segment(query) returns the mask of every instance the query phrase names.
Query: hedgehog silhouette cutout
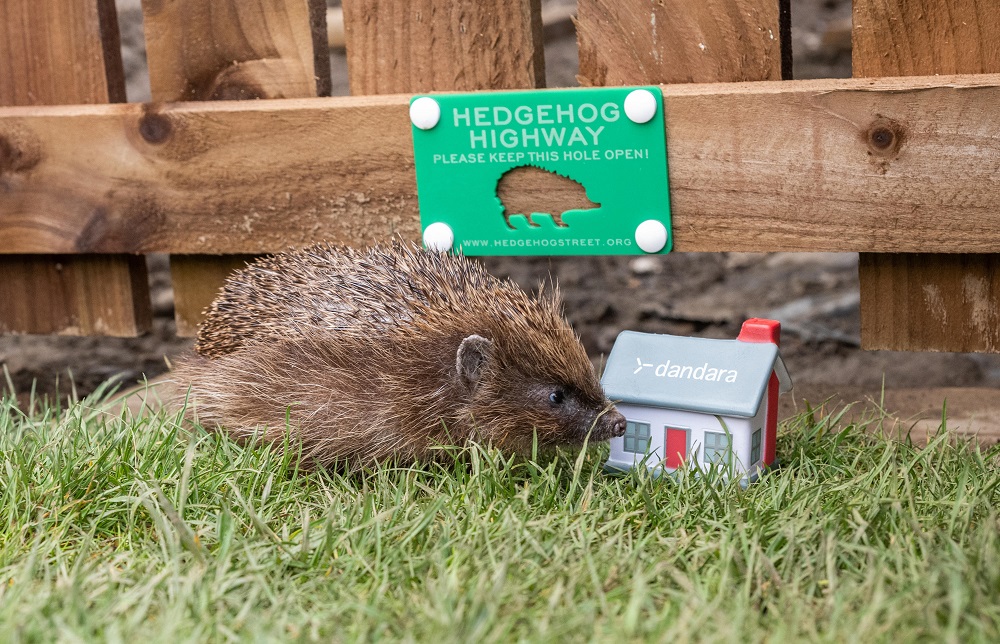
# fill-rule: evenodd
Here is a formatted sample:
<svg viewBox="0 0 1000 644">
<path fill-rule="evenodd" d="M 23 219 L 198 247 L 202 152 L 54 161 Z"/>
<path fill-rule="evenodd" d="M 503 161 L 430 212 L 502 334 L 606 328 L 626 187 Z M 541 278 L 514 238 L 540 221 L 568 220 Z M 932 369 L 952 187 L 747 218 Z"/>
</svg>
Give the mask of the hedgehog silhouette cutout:
<svg viewBox="0 0 1000 644">
<path fill-rule="evenodd" d="M 599 208 L 600 204 L 589 199 L 584 186 L 574 179 L 543 168 L 531 165 L 522 165 L 510 169 L 499 178 L 496 189 L 496 195 L 503 208 L 504 221 L 509 229 L 517 230 L 511 222 L 511 216 L 524 216 L 529 226 L 535 228 L 541 226 L 531 218 L 535 215 L 549 215 L 556 227 L 565 228 L 570 226 L 562 219 L 565 213 L 575 210 L 590 210 Z"/>
</svg>

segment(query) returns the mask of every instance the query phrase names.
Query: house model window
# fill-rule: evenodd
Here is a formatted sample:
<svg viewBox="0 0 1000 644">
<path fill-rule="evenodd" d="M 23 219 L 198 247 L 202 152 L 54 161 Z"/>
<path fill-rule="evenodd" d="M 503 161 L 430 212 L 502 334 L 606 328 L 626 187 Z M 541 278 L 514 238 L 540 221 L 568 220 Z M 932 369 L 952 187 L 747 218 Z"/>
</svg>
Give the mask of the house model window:
<svg viewBox="0 0 1000 644">
<path fill-rule="evenodd" d="M 609 356 L 601 380 L 606 393 L 626 419 L 626 435 L 611 439 L 606 469 L 621 472 L 640 465 L 656 472 L 672 472 L 688 463 L 700 465 L 725 464 L 724 476 L 736 476 L 747 482 L 757 479 L 762 470 L 774 464 L 779 393 L 791 390 L 791 382 L 779 351 L 780 324 L 775 320 L 747 319 L 735 341 L 624 331 L 619 335 Z"/>
<path fill-rule="evenodd" d="M 762 428 L 758 428 L 752 435 L 751 440 L 751 446 L 750 461 L 749 465 L 753 465 L 760 461 L 761 455 L 761 442 Z"/>
<path fill-rule="evenodd" d="M 651 435 L 650 424 L 629 421 L 626 428 L 626 432 L 624 436 L 624 451 L 637 454 L 645 454 L 648 449 Z"/>
<path fill-rule="evenodd" d="M 704 434 L 704 463 L 709 464 L 721 463 L 725 464 L 730 462 L 730 440 L 726 433 L 718 432 L 712 432 L 706 431 Z"/>
</svg>

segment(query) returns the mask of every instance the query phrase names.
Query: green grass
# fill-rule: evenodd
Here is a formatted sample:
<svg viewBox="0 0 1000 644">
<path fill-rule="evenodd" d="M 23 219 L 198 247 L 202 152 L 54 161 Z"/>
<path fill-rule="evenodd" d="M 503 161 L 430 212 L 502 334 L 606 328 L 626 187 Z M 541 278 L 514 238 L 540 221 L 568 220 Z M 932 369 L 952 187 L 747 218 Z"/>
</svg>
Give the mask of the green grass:
<svg viewBox="0 0 1000 644">
<path fill-rule="evenodd" d="M 612 479 L 601 472 L 604 447 L 528 463 L 475 447 L 451 467 L 387 467 L 354 478 L 300 470 L 278 450 L 247 448 L 210 433 L 188 434 L 170 414 L 112 418 L 93 411 L 93 401 L 26 412 L 7 399 L 0 408 L 0 640 L 220 641 L 246 639 L 478 641 L 699 640 L 745 642 L 801 639 L 833 641 L 998 641 L 1000 617 L 1000 452 L 950 443 L 943 435 L 922 447 L 882 438 L 841 418 L 808 413 L 784 423 L 777 451 L 784 465 L 745 490 L 709 476 L 657 481 L 642 473 Z"/>
</svg>

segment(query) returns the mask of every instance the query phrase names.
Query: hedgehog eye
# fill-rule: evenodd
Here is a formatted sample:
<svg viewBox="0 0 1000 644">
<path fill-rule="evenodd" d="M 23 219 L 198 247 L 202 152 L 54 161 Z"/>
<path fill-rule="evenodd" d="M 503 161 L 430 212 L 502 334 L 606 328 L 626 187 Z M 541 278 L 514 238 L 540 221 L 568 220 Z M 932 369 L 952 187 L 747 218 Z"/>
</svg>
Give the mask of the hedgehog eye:
<svg viewBox="0 0 1000 644">
<path fill-rule="evenodd" d="M 552 391 L 549 395 L 549 399 L 551 403 L 556 404 L 562 404 L 565 398 L 564 393 L 561 389 L 557 389 Z"/>
</svg>

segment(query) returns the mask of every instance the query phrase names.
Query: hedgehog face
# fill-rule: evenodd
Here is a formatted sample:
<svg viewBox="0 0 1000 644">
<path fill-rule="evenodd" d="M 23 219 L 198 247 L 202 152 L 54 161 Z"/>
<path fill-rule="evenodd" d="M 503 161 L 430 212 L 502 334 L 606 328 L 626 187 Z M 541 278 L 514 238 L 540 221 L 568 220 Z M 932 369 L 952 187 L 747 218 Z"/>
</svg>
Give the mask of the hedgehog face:
<svg viewBox="0 0 1000 644">
<path fill-rule="evenodd" d="M 564 384 L 533 384 L 526 387 L 524 395 L 525 409 L 532 418 L 533 427 L 546 430 L 552 442 L 562 444 L 581 444 L 588 436 L 591 441 L 603 441 L 625 433 L 626 420 L 604 396 L 596 397 L 589 395 L 570 385 Z"/>
<path fill-rule="evenodd" d="M 477 335 L 471 335 L 463 340 L 457 352 L 456 367 L 459 379 L 470 395 L 468 413 L 482 435 L 500 446 L 520 450 L 528 449 L 536 433 L 540 444 L 581 445 L 588 436 L 593 441 L 602 441 L 624 434 L 626 421 L 605 396 L 588 361 L 582 363 L 586 366 L 574 370 L 558 369 L 541 369 L 537 372 L 515 368 L 498 351 L 493 342 Z M 582 361 L 587 360 L 581 349 Z"/>
<path fill-rule="evenodd" d="M 469 409 L 474 424 L 481 435 L 501 448 L 524 452 L 529 451 L 536 435 L 539 445 L 581 445 L 589 438 L 591 442 L 608 440 L 612 437 L 624 435 L 625 419 L 603 395 L 596 398 L 588 396 L 572 385 L 533 381 L 521 377 L 492 379 L 487 375 L 472 399 Z"/>
</svg>

